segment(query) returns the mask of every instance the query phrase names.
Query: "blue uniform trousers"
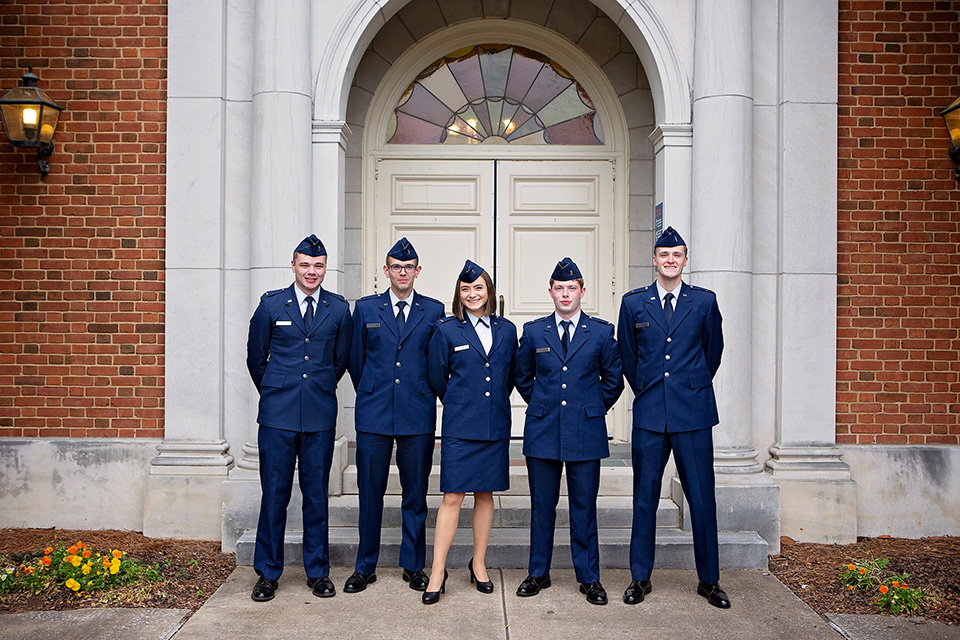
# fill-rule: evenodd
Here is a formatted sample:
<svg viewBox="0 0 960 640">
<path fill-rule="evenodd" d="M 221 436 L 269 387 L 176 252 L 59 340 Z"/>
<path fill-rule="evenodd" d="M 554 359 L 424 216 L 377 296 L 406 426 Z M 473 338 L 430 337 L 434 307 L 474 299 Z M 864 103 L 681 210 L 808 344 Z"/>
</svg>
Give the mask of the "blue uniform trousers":
<svg viewBox="0 0 960 640">
<path fill-rule="evenodd" d="M 422 570 L 425 564 L 427 503 L 426 498 L 434 448 L 434 437 L 433 433 L 402 436 L 391 436 L 357 431 L 356 455 L 357 477 L 359 492 L 359 544 L 355 570 L 365 575 L 375 571 L 379 559 L 384 496 L 387 486 L 391 455 L 396 442 L 396 458 L 402 490 L 401 512 L 402 516 L 402 537 L 398 565 L 411 571 Z"/>
<path fill-rule="evenodd" d="M 303 560 L 307 578 L 327 577 L 329 572 L 328 503 L 329 479 L 336 431 L 304 432 L 291 431 L 259 426 L 258 439 L 262 495 L 253 566 L 259 575 L 269 579 L 279 579 L 284 567 L 283 547 L 288 504 L 291 496 L 295 466 L 299 468 L 299 483 L 302 496 L 303 530 Z"/>
<path fill-rule="evenodd" d="M 556 518 L 556 508 L 559 500 L 561 475 L 565 463 L 568 489 L 571 550 L 577 581 L 584 584 L 599 581 L 599 555 L 597 515 L 597 500 L 600 478 L 600 460 L 574 461 L 563 461 L 526 456 L 526 460 L 531 496 L 531 536 L 528 574 L 541 578 L 549 573 L 552 559 Z"/>
<path fill-rule="evenodd" d="M 631 580 L 649 580 L 653 568 L 655 551 L 656 519 L 662 479 L 666 463 L 672 449 L 679 477 L 690 508 L 695 559 L 699 579 L 708 583 L 719 582 L 718 544 L 712 429 L 708 429 L 664 433 L 634 428 L 632 447 L 634 505 L 630 554 Z"/>
</svg>

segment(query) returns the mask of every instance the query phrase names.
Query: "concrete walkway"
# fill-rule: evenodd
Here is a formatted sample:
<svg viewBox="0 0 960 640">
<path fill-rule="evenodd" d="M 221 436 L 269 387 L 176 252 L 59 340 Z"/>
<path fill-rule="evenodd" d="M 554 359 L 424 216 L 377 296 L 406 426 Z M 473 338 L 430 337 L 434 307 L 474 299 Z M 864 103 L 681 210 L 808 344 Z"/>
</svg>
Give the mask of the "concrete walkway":
<svg viewBox="0 0 960 640">
<path fill-rule="evenodd" d="M 552 572 L 553 586 L 532 598 L 518 598 L 514 591 L 526 572 L 519 570 L 489 571 L 496 588 L 492 595 L 480 594 L 469 582 L 466 568 L 451 569 L 446 593 L 436 606 L 421 605 L 420 594 L 409 589 L 396 568 L 381 568 L 377 582 L 360 594 L 342 594 L 342 584 L 351 569 L 336 567 L 332 575 L 339 592 L 333 599 L 316 599 L 306 585 L 302 568 L 287 568 L 274 601 L 256 604 L 248 597 L 256 576 L 251 567 L 238 567 L 224 585 L 181 627 L 184 612 L 171 610 L 91 609 L 74 612 L 49 612 L 0 616 L 0 638 L 103 640 L 219 640 L 224 638 L 291 639 L 343 639 L 443 638 L 495 640 L 618 638 L 670 640 L 712 638 L 731 640 L 758 638 L 800 640 L 960 640 L 960 628 L 922 620 L 881 616 L 818 616 L 769 573 L 759 570 L 722 571 L 721 582 L 733 602 L 731 610 L 717 610 L 696 594 L 696 572 L 683 570 L 656 570 L 653 576 L 654 590 L 641 605 L 627 606 L 619 599 L 630 578 L 626 570 L 604 570 L 601 577 L 611 599 L 609 606 L 590 606 L 579 592 L 571 569 Z"/>
</svg>

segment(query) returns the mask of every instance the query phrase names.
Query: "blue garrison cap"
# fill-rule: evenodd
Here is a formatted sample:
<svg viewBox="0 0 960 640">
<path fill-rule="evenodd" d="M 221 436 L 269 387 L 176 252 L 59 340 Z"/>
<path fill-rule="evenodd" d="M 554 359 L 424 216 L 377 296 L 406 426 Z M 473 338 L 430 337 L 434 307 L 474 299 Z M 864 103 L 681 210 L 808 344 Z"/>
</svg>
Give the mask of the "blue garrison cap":
<svg viewBox="0 0 960 640">
<path fill-rule="evenodd" d="M 303 239 L 294 251 L 301 254 L 313 257 L 326 256 L 327 253 L 321 241 L 313 233 L 311 235 Z"/>
<path fill-rule="evenodd" d="M 466 260 L 463 269 L 459 275 L 458 280 L 465 283 L 472 283 L 480 277 L 484 270 L 484 269 L 475 263 L 469 260 Z"/>
<path fill-rule="evenodd" d="M 396 242 L 386 255 L 400 261 L 410 261 L 418 258 L 418 255 L 412 244 L 408 241 L 406 237 L 403 237 Z"/>
<path fill-rule="evenodd" d="M 558 262 L 550 278 L 555 281 L 570 281 L 583 277 L 576 263 L 570 257 L 566 257 Z"/>
<path fill-rule="evenodd" d="M 662 233 L 657 240 L 655 244 L 655 248 L 660 247 L 665 247 L 667 248 L 687 245 L 680 235 L 672 226 L 668 226 Z"/>
</svg>

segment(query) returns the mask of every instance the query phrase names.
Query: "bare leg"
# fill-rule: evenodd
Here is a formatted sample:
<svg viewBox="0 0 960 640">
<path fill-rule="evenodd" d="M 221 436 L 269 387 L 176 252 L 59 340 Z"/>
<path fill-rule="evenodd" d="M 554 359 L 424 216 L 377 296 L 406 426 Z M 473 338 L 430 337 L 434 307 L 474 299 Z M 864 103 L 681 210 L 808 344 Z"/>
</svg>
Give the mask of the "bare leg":
<svg viewBox="0 0 960 640">
<path fill-rule="evenodd" d="M 438 511 L 435 531 L 433 564 L 432 565 L 430 582 L 427 588 L 429 592 L 439 591 L 443 582 L 446 558 L 455 536 L 457 529 L 460 509 L 465 495 L 464 493 L 444 493 L 443 500 Z"/>
<path fill-rule="evenodd" d="M 474 492 L 474 505 L 472 523 L 474 543 L 473 562 L 473 567 L 477 580 L 486 583 L 489 579 L 485 565 L 485 557 L 491 530 L 494 507 L 492 492 Z"/>
</svg>

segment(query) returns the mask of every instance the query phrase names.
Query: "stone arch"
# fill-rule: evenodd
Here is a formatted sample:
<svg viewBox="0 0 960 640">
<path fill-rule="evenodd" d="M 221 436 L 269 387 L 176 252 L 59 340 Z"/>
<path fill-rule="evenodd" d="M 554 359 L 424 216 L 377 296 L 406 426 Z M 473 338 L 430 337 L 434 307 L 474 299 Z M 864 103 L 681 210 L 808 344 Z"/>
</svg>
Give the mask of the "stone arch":
<svg viewBox="0 0 960 640">
<path fill-rule="evenodd" d="M 621 33 L 629 40 L 641 62 L 649 80 L 655 109 L 655 125 L 689 124 L 691 119 L 691 96 L 689 84 L 678 50 L 660 16 L 646 0 L 590 0 L 614 21 Z M 346 12 L 336 27 L 320 62 L 314 97 L 314 119 L 320 121 L 345 121 L 350 87 L 363 55 L 374 38 L 393 16 L 410 4 L 411 0 L 357 0 Z M 482 13 L 482 17 L 508 18 L 492 10 Z M 456 12 L 451 11 L 451 20 L 457 21 Z"/>
</svg>

